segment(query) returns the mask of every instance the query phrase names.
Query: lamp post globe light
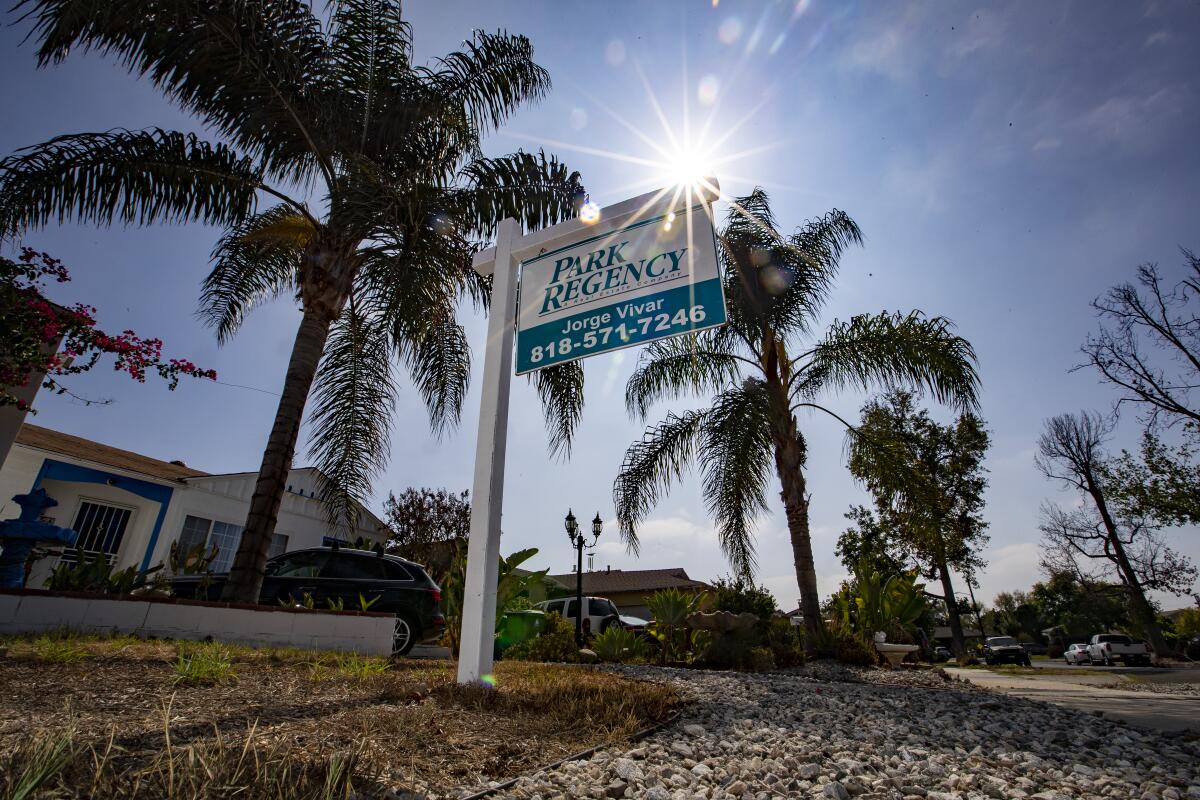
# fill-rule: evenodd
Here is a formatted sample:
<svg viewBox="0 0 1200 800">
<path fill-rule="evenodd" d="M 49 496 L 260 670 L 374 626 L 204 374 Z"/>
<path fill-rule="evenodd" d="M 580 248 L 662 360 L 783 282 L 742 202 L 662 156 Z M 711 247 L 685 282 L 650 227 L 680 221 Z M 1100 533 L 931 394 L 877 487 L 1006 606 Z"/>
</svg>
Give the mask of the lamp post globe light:
<svg viewBox="0 0 1200 800">
<path fill-rule="evenodd" d="M 570 508 L 564 520 L 564 526 L 572 546 L 577 550 L 576 611 L 576 645 L 582 647 L 584 643 L 583 630 L 584 611 L 582 585 L 582 567 L 584 550 L 594 547 L 602 531 L 603 523 L 598 512 L 592 522 L 592 530 L 593 538 L 590 544 L 586 542 L 586 534 L 580 530 L 578 522 Z"/>
</svg>

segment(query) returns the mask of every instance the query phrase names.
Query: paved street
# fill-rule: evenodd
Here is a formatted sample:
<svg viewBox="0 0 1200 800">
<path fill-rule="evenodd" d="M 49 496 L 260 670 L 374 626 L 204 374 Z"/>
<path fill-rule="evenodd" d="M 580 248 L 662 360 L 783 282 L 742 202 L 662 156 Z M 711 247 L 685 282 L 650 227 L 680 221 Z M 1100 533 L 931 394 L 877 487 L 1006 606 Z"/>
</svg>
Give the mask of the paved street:
<svg viewBox="0 0 1200 800">
<path fill-rule="evenodd" d="M 1122 720 L 1132 725 L 1166 731 L 1200 731 L 1200 697 L 1180 694 L 1164 694 L 1128 689 L 1106 688 L 1120 678 L 1119 674 L 1103 675 L 1089 674 L 1087 667 L 1081 667 L 1079 676 L 1053 674 L 1041 675 L 1026 673 L 1000 674 L 989 670 L 949 668 L 946 672 L 978 685 L 1016 696 L 1089 712 L 1101 712 L 1105 718 Z M 1157 683 L 1172 677 L 1175 682 L 1194 682 L 1200 679 L 1199 671 L 1156 670 L 1152 668 L 1097 668 L 1096 672 L 1124 670 L 1139 673 L 1138 678 Z"/>
</svg>

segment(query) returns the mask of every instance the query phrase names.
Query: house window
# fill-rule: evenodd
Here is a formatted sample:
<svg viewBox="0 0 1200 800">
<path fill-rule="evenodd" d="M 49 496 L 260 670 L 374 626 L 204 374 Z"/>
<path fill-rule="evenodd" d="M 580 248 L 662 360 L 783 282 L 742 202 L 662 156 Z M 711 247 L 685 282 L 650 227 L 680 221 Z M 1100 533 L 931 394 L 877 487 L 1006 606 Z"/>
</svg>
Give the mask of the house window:
<svg viewBox="0 0 1200 800">
<path fill-rule="evenodd" d="M 211 526 L 211 520 L 189 515 L 185 519 L 182 531 L 178 540 L 177 551 L 181 559 L 187 556 L 198 549 L 207 550 L 206 546 L 209 530 Z"/>
<path fill-rule="evenodd" d="M 274 533 L 268 552 L 268 558 L 272 558 L 284 554 L 287 550 L 289 539 L 289 534 Z"/>
<path fill-rule="evenodd" d="M 209 568 L 213 572 L 226 572 L 230 570 L 241 539 L 242 526 L 189 515 L 185 519 L 179 539 L 179 551 L 187 554 L 200 545 L 204 545 L 205 553 L 210 552 L 214 544 L 218 549 L 217 556 Z"/>
<path fill-rule="evenodd" d="M 72 528 L 79 534 L 74 547 L 65 549 L 60 559 L 60 563 L 77 564 L 82 553 L 89 561 L 97 555 L 102 555 L 111 563 L 115 561 L 131 515 L 131 509 L 87 501 L 81 502 Z"/>
<path fill-rule="evenodd" d="M 217 557 L 214 561 L 212 567 L 212 572 L 226 572 L 230 570 L 239 545 L 243 528 L 239 525 L 221 522 L 213 522 L 208 545 L 216 544 L 219 549 Z"/>
</svg>

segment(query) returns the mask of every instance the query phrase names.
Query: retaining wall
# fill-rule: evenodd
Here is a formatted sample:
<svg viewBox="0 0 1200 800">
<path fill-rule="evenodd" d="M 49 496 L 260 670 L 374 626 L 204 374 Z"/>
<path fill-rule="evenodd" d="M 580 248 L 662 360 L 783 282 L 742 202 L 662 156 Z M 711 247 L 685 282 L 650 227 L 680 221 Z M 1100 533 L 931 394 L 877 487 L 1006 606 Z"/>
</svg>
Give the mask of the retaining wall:
<svg viewBox="0 0 1200 800">
<path fill-rule="evenodd" d="M 102 595 L 29 589 L 0 589 L 0 634 L 42 633 L 65 629 L 86 633 L 131 635 L 141 637 L 220 641 L 254 646 L 287 647 L 354 652 L 366 655 L 390 655 L 395 616 L 373 612 L 338 612 L 121 595 Z"/>
</svg>

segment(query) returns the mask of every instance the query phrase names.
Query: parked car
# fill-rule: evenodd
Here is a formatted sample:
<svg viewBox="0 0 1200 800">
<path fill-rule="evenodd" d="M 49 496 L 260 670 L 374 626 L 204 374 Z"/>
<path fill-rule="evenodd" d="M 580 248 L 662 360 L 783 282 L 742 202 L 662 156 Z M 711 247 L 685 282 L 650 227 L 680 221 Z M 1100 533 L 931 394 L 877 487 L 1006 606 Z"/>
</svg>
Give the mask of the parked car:
<svg viewBox="0 0 1200 800">
<path fill-rule="evenodd" d="M 311 597 L 313 608 L 322 609 L 340 605 L 345 610 L 360 610 L 360 596 L 369 604 L 369 611 L 396 614 L 392 652 L 397 655 L 406 655 L 416 643 L 440 638 L 445 628 L 445 620 L 440 608 L 441 590 L 420 565 L 397 556 L 353 549 L 311 548 L 282 554 L 267 561 L 259 603 L 272 606 L 301 603 L 306 596 Z M 181 575 L 171 579 L 172 593 L 178 597 L 217 601 L 228 577 L 227 572 L 210 575 Z"/>
<path fill-rule="evenodd" d="M 1035 642 L 1019 642 L 1028 655 L 1046 655 L 1048 651 L 1047 645 Z"/>
<path fill-rule="evenodd" d="M 992 665 L 1002 663 L 1012 663 L 1032 666 L 1029 655 L 1024 649 L 1013 637 L 1007 636 L 987 637 L 983 649 L 984 660 L 987 665 Z"/>
<path fill-rule="evenodd" d="M 1076 643 L 1070 645 L 1065 651 L 1063 656 L 1065 663 L 1069 664 L 1078 665 L 1084 662 L 1090 663 L 1090 657 L 1088 651 L 1088 645 L 1085 643 Z"/>
<path fill-rule="evenodd" d="M 1149 644 L 1142 642 L 1135 642 L 1131 637 L 1121 634 L 1108 633 L 1093 635 L 1088 648 L 1090 663 L 1110 666 L 1119 661 L 1127 665 L 1149 665 L 1152 659 L 1153 651 Z"/>
<path fill-rule="evenodd" d="M 945 662 L 952 659 L 953 655 L 950 649 L 944 646 L 938 646 L 934 648 L 933 655 L 934 662 Z"/>
<path fill-rule="evenodd" d="M 585 620 L 589 621 L 592 634 L 602 633 L 615 624 L 619 624 L 620 613 L 616 605 L 606 598 L 586 596 L 582 599 L 586 605 L 587 612 L 584 616 Z M 578 599 L 573 597 L 548 600 L 535 604 L 534 608 L 550 613 L 558 613 L 573 625 L 578 616 Z"/>
</svg>

